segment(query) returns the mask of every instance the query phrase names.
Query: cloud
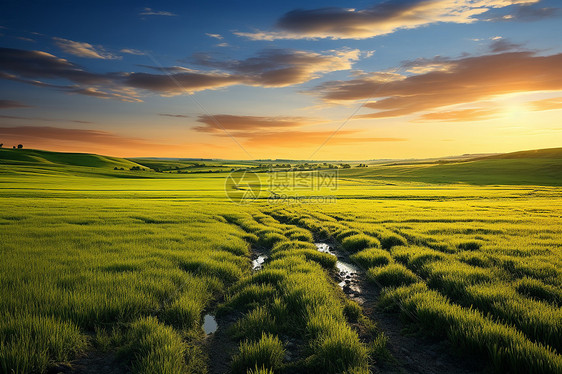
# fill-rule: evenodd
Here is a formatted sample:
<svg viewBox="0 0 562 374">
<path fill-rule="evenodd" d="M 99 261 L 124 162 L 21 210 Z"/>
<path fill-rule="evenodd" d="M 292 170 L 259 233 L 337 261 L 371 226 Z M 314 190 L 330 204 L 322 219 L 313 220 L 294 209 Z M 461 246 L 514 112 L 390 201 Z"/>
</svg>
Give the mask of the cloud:
<svg viewBox="0 0 562 374">
<path fill-rule="evenodd" d="M 202 115 L 198 117 L 197 121 L 205 125 L 193 128 L 197 131 L 204 132 L 220 132 L 224 129 L 228 130 L 241 131 L 267 130 L 299 127 L 308 125 L 322 123 L 317 119 L 302 117 L 286 117 L 280 116 L 274 117 L 256 116 L 236 115 L 219 114 L 215 115 Z"/>
<path fill-rule="evenodd" d="M 21 103 L 17 101 L 11 100 L 0 100 L 0 109 L 20 108 L 24 108 L 29 107 L 28 105 Z"/>
<path fill-rule="evenodd" d="M 139 15 L 148 16 L 176 16 L 178 15 L 168 11 L 157 11 L 150 8 L 144 8 L 139 14 Z"/>
<path fill-rule="evenodd" d="M 123 79 L 124 73 L 106 74 L 91 73 L 65 59 L 60 58 L 48 53 L 40 51 L 34 51 L 6 48 L 0 48 L 0 78 L 12 80 L 41 87 L 52 88 L 70 93 L 80 94 L 102 98 L 115 99 L 126 101 L 140 101 L 135 92 L 129 88 L 124 86 L 119 81 Z M 57 79 L 69 81 L 70 85 L 53 84 L 44 82 L 38 79 Z"/>
<path fill-rule="evenodd" d="M 498 110 L 492 109 L 472 108 L 474 109 L 468 109 L 448 111 L 436 112 L 428 113 L 421 115 L 418 121 L 433 121 L 456 122 L 465 122 L 483 120 L 494 118 L 498 114 Z"/>
<path fill-rule="evenodd" d="M 181 67 L 150 67 L 166 74 L 134 73 L 128 74 L 124 81 L 127 86 L 148 90 L 170 96 L 210 89 L 239 85 L 267 87 L 283 87 L 301 84 L 319 77 L 323 74 L 334 71 L 350 69 L 355 61 L 361 56 L 359 50 L 350 50 L 330 51 L 325 54 L 311 52 L 280 49 L 270 49 L 260 52 L 256 56 L 241 60 L 217 61 L 207 55 L 201 54 L 194 56 L 194 63 L 215 70 L 205 71 Z"/>
<path fill-rule="evenodd" d="M 243 139 L 243 144 L 249 147 L 286 147 L 293 148 L 301 146 L 318 146 L 327 140 L 333 133 L 333 131 L 308 131 L 291 130 L 287 131 L 270 131 L 248 132 L 237 132 L 235 137 Z M 384 138 L 360 136 L 359 131 L 355 130 L 342 130 L 329 140 L 328 144 L 333 145 L 345 145 L 361 143 L 384 142 L 398 142 L 408 140 L 404 138 Z"/>
<path fill-rule="evenodd" d="M 123 147 L 140 146 L 146 146 L 152 144 L 142 139 L 124 137 L 105 131 L 86 129 L 73 129 L 56 127 L 42 126 L 21 126 L 19 127 L 0 127 L 0 136 L 7 137 L 24 143 L 27 142 L 41 140 L 52 140 L 86 143 L 90 143 L 110 145 L 115 145 Z"/>
<path fill-rule="evenodd" d="M 518 50 L 523 48 L 523 44 L 514 43 L 502 38 L 498 39 L 494 39 L 494 41 L 490 44 L 489 49 L 491 52 L 496 53 L 509 51 L 514 50 Z"/>
<path fill-rule="evenodd" d="M 134 55 L 145 55 L 145 52 L 136 49 L 132 49 L 124 48 L 126 49 L 121 49 L 120 52 L 123 53 Z"/>
<path fill-rule="evenodd" d="M 159 116 L 173 117 L 176 118 L 190 118 L 190 115 L 176 114 L 158 113 Z"/>
<path fill-rule="evenodd" d="M 85 58 L 104 59 L 119 59 L 120 57 L 111 54 L 107 52 L 101 47 L 95 47 L 88 43 L 74 41 L 62 38 L 54 37 L 53 40 L 55 40 L 55 44 L 65 52 L 76 56 Z"/>
<path fill-rule="evenodd" d="M 42 51 L 34 51 L 6 48 L 0 48 L 0 69 L 5 72 L 11 72 L 27 78 L 63 78 L 78 83 L 98 83 L 102 81 L 110 83 L 111 79 L 98 74 L 88 72 L 76 65 L 71 63 L 67 60 Z"/>
<path fill-rule="evenodd" d="M 532 109 L 537 111 L 554 110 L 558 110 L 562 109 L 562 97 L 558 97 L 556 98 L 552 98 L 535 101 L 533 101 L 529 103 Z"/>
<path fill-rule="evenodd" d="M 130 102 L 142 102 L 142 100 L 134 96 L 137 94 L 131 91 L 132 90 L 122 89 L 123 90 L 115 89 L 112 91 L 104 91 L 99 89 L 95 87 L 87 87 L 83 88 L 79 87 L 66 89 L 65 91 L 71 94 L 78 94 L 95 97 L 103 99 L 116 99 L 121 101 Z"/>
<path fill-rule="evenodd" d="M 280 87 L 303 83 L 319 77 L 325 73 L 351 69 L 353 65 L 361 56 L 361 52 L 357 49 L 332 50 L 324 54 L 304 51 L 284 49 L 267 49 L 260 52 L 255 56 L 242 60 L 218 61 L 212 59 L 207 55 L 201 54 L 195 55 L 195 63 L 203 66 L 221 69 L 233 72 L 235 75 L 242 76 L 249 85 L 256 85 L 268 87 Z"/>
<path fill-rule="evenodd" d="M 33 39 L 25 37 L 19 36 L 20 37 L 15 37 L 18 39 L 24 41 L 35 43 L 36 41 Z"/>
<path fill-rule="evenodd" d="M 207 35 L 209 37 L 221 40 L 224 39 L 222 35 L 218 34 L 209 33 L 205 33 L 205 35 Z"/>
<path fill-rule="evenodd" d="M 376 4 L 367 9 L 331 8 L 321 8 L 308 10 L 300 9 L 293 10 L 287 13 L 278 20 L 273 31 L 238 32 L 234 34 L 256 40 L 299 39 L 329 38 L 334 39 L 357 39 L 368 38 L 391 33 L 401 29 L 411 29 L 439 22 L 458 23 L 470 23 L 480 20 L 476 17 L 495 8 L 501 8 L 517 4 L 533 4 L 541 0 L 404 0 L 402 1 L 388 1 Z"/>
<path fill-rule="evenodd" d="M 378 112 L 359 116 L 363 118 L 380 118 L 401 116 L 448 106 L 475 102 L 510 93 L 562 90 L 562 54 L 539 56 L 532 52 L 507 52 L 497 54 L 446 60 L 451 66 L 445 71 L 434 71 L 410 76 L 380 72 L 346 81 L 333 81 L 322 84 L 309 92 L 319 94 L 324 101 L 333 102 L 361 100 L 373 100 L 364 106 Z M 439 58 L 439 63 L 444 60 Z"/>
<path fill-rule="evenodd" d="M 422 74 L 435 71 L 448 71 L 452 66 L 450 59 L 439 56 L 430 59 L 424 58 L 420 58 L 413 60 L 404 62 L 401 66 L 407 72 L 415 74 Z M 388 77 L 400 78 L 401 77 L 398 73 Z"/>
<path fill-rule="evenodd" d="M 538 7 L 531 4 L 527 5 L 522 4 L 515 7 L 513 11 L 507 14 L 495 16 L 486 20 L 495 22 L 510 21 L 518 21 L 525 22 L 538 21 L 543 19 L 555 17 L 559 15 L 560 13 L 558 8 L 546 7 Z"/>
<path fill-rule="evenodd" d="M 225 73 L 205 72 L 184 72 L 182 73 L 159 74 L 143 73 L 130 73 L 124 79 L 124 84 L 130 87 L 146 90 L 158 93 L 164 96 L 171 96 L 196 92 L 204 90 L 213 89 L 246 83 L 243 77 L 233 75 Z"/>
<path fill-rule="evenodd" d="M 229 45 L 228 43 L 224 42 L 220 43 L 219 43 L 214 46 L 221 47 L 228 47 Z"/>
<path fill-rule="evenodd" d="M 81 120 L 63 119 L 57 119 L 41 117 L 30 117 L 18 116 L 0 115 L 1 120 L 2 119 L 11 119 L 18 120 L 35 121 L 56 122 L 68 122 L 86 124 L 90 124 L 94 122 Z"/>
</svg>

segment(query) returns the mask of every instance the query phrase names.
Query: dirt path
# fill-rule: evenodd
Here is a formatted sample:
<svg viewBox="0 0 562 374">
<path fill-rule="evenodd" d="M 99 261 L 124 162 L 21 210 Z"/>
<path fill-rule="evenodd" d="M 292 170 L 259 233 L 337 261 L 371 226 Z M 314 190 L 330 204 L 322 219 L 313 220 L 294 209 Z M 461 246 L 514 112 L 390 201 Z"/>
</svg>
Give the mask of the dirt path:
<svg viewBox="0 0 562 374">
<path fill-rule="evenodd" d="M 236 321 L 240 316 L 230 314 L 225 316 L 221 316 L 216 318 L 218 329 L 207 337 L 206 348 L 209 359 L 208 369 L 210 374 L 224 374 L 229 372 L 230 368 L 230 362 L 233 355 L 236 354 L 238 345 L 228 334 L 228 330 Z"/>
<path fill-rule="evenodd" d="M 124 363 L 120 362 L 113 351 L 108 352 L 90 351 L 77 359 L 70 362 L 70 364 L 58 364 L 48 369 L 47 373 L 50 374 L 68 373 L 77 374 L 96 374 L 100 373 L 115 374 L 129 373 L 129 370 Z"/>
<path fill-rule="evenodd" d="M 455 354 L 449 342 L 424 336 L 403 334 L 404 324 L 400 321 L 398 313 L 388 313 L 381 310 L 377 305 L 380 294 L 380 289 L 366 279 L 365 272 L 357 268 L 356 272 L 347 273 L 337 272 L 333 279 L 338 283 L 345 282 L 342 289 L 347 296 L 361 305 L 366 316 L 376 322 L 379 328 L 388 338 L 388 349 L 396 362 L 377 363 L 374 369 L 380 373 L 446 374 L 473 374 L 486 372 L 487 362 L 479 357 Z M 348 255 L 334 248 L 334 244 L 330 243 L 330 251 L 337 256 L 340 262 L 353 264 Z"/>
</svg>

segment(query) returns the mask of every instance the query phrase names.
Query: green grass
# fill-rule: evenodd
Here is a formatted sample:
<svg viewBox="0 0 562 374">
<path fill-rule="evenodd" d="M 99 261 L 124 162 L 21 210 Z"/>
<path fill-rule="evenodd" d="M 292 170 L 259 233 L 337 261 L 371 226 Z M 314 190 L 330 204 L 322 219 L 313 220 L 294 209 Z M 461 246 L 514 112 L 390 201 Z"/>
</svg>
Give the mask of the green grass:
<svg viewBox="0 0 562 374">
<path fill-rule="evenodd" d="M 360 264 L 364 267 L 371 267 L 382 266 L 387 265 L 392 262 L 392 258 L 388 252 L 384 250 L 377 248 L 368 248 L 352 255 L 351 259 Z"/>
<path fill-rule="evenodd" d="M 75 353 L 82 352 L 87 346 L 87 339 L 80 331 L 77 326 L 69 322 L 63 322 L 52 317 L 47 317 L 17 314 L 13 315 L 2 314 L 1 318 L 0 331 L 0 367 L 4 373 L 18 373 L 41 372 L 45 371 L 53 360 L 58 361 L 65 361 L 74 357 Z"/>
<path fill-rule="evenodd" d="M 233 374 L 245 374 L 248 370 L 252 370 L 255 368 L 274 370 L 280 368 L 283 362 L 284 352 L 284 348 L 282 342 L 275 336 L 267 334 L 263 334 L 259 340 L 255 341 L 246 341 L 241 343 L 239 349 L 239 353 L 233 357 L 232 370 Z"/>
<path fill-rule="evenodd" d="M 355 234 L 357 235 L 352 235 L 345 237 L 342 241 L 342 247 L 347 251 L 352 253 L 357 252 L 364 249 L 374 247 L 380 247 L 380 242 L 376 238 L 363 234 Z"/>
<path fill-rule="evenodd" d="M 370 268 L 367 273 L 369 279 L 385 287 L 390 286 L 396 286 L 407 285 L 416 282 L 417 278 L 415 274 L 406 268 L 402 265 L 398 264 L 390 264 L 382 267 Z"/>
<path fill-rule="evenodd" d="M 365 373 L 388 355 L 383 334 L 366 340 L 357 333 L 368 326 L 360 306 L 347 300 L 332 278 L 336 257 L 318 252 L 313 241 L 333 240 L 352 255 L 374 281 L 370 287 L 384 286 L 383 306 L 390 310 L 401 310 L 422 332 L 446 338 L 461 351 L 471 351 L 483 357 L 497 372 L 550 373 L 561 372 L 562 204 L 560 184 L 560 158 L 554 150 L 455 163 L 382 166 L 341 170 L 336 203 L 325 204 L 268 205 L 266 194 L 249 206 L 232 205 L 224 194 L 224 174 L 181 174 L 112 170 L 117 165 L 134 166 L 133 161 L 94 155 L 57 154 L 28 150 L 0 150 L 0 230 L 0 373 L 46 372 L 54 363 L 66 362 L 92 350 L 119 352 L 119 359 L 137 373 L 205 372 L 209 357 L 203 347 L 202 317 L 209 312 L 237 318 L 229 335 L 243 348 L 230 362 L 243 373 L 292 372 Z M 295 362 L 283 362 L 286 339 L 297 339 L 302 356 Z M 251 272 L 251 249 L 271 255 L 263 270 Z M 303 196 L 326 193 L 301 190 Z M 215 161 L 207 167 L 228 166 Z"/>
</svg>

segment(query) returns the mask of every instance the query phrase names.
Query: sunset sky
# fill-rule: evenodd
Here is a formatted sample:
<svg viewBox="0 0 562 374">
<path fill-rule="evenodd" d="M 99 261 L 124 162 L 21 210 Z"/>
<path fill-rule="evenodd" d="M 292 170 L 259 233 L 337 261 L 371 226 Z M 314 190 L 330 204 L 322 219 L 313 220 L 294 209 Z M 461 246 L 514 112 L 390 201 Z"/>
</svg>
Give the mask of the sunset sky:
<svg viewBox="0 0 562 374">
<path fill-rule="evenodd" d="M 467 153 L 504 152 L 562 146 L 562 3 L 558 0 L 518 0 L 282 1 L 48 1 L 7 0 L 0 4 L 0 141 L 6 148 L 21 142 L 27 148 L 124 156 L 193 157 L 239 159 L 275 158 L 349 160 L 446 156 Z"/>
</svg>

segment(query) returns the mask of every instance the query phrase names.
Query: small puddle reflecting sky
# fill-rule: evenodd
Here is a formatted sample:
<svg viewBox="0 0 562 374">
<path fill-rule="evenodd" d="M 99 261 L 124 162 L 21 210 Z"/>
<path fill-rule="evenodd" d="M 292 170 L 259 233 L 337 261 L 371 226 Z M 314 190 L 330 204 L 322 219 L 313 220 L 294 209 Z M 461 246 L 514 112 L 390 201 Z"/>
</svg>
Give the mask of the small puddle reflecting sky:
<svg viewBox="0 0 562 374">
<path fill-rule="evenodd" d="M 256 259 L 252 260 L 252 266 L 253 270 L 258 270 L 262 268 L 263 263 L 267 260 L 268 256 L 264 255 L 259 255 Z"/>
<path fill-rule="evenodd" d="M 214 316 L 208 314 L 204 316 L 203 329 L 206 334 L 210 334 L 215 332 L 217 330 L 218 326 Z"/>
<path fill-rule="evenodd" d="M 356 292 L 360 292 L 360 288 L 355 285 L 351 286 L 349 278 L 356 277 L 360 270 L 358 267 L 353 264 L 345 262 L 339 260 L 336 262 L 336 266 L 343 280 L 343 281 L 339 283 L 339 286 L 343 288 L 347 286 L 354 290 Z M 318 251 L 336 256 L 338 255 L 332 250 L 331 246 L 325 243 L 315 243 Z"/>
</svg>

